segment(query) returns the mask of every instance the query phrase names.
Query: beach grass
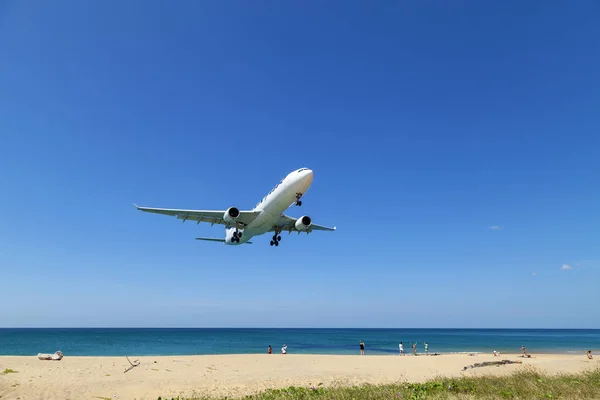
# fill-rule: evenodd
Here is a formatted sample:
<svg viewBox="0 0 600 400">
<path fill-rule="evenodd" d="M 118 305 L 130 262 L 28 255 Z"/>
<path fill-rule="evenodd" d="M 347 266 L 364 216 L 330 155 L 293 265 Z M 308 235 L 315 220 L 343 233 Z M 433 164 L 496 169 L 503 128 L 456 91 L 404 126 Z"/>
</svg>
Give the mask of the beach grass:
<svg viewBox="0 0 600 400">
<path fill-rule="evenodd" d="M 6 368 L 8 369 L 6 369 L 0 374 L 2 375 L 6 375 L 12 373 L 17 373 L 19 372 L 12 369 Z"/>
<path fill-rule="evenodd" d="M 451 378 L 436 378 L 423 383 L 401 383 L 389 385 L 365 385 L 350 387 L 292 387 L 284 389 L 271 390 L 240 398 L 246 400 L 274 400 L 278 399 L 293 400 L 318 399 L 339 400 L 362 400 L 395 399 L 413 400 L 428 399 L 440 400 L 469 399 L 501 400 L 508 399 L 600 399 L 600 367 L 582 373 L 550 375 L 541 373 L 532 368 L 526 368 L 511 375 Z M 232 398 L 195 397 L 184 400 L 223 400 Z M 169 396 L 158 400 L 172 400 Z"/>
</svg>

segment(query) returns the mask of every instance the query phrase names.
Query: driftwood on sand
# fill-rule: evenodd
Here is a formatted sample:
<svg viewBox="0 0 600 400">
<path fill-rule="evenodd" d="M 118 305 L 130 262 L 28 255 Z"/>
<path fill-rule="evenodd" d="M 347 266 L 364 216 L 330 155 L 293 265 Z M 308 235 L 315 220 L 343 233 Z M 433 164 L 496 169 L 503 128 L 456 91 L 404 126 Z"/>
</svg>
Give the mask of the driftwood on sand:
<svg viewBox="0 0 600 400">
<path fill-rule="evenodd" d="M 37 357 L 41 360 L 49 360 L 60 361 L 63 357 L 63 353 L 59 350 L 52 354 L 46 353 L 38 353 Z"/>
<path fill-rule="evenodd" d="M 128 362 L 129 362 L 130 365 L 131 366 L 126 369 L 125 369 L 124 373 L 125 373 L 136 367 L 140 365 L 140 364 L 139 360 L 134 360 L 133 364 L 126 355 L 126 357 Z"/>
<path fill-rule="evenodd" d="M 522 364 L 522 361 L 501 360 L 503 361 L 490 361 L 472 364 L 473 365 L 465 366 L 462 371 L 468 370 L 467 369 L 480 367 L 491 366 L 496 365 L 496 366 L 508 364 Z"/>
</svg>

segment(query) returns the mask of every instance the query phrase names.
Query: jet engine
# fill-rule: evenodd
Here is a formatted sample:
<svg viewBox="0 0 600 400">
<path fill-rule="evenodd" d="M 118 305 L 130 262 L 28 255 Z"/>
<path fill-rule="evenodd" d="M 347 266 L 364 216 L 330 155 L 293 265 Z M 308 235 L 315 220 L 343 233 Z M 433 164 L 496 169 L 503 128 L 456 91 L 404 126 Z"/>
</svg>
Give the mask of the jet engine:
<svg viewBox="0 0 600 400">
<path fill-rule="evenodd" d="M 308 216 L 301 216 L 303 217 L 297 219 L 295 223 L 295 228 L 299 231 L 304 231 L 308 230 L 311 224 L 311 218 Z"/>
<path fill-rule="evenodd" d="M 234 222 L 234 221 L 239 217 L 240 213 L 239 209 L 235 207 L 231 207 L 226 210 L 226 211 L 223 218 L 225 222 L 230 223 Z"/>
</svg>

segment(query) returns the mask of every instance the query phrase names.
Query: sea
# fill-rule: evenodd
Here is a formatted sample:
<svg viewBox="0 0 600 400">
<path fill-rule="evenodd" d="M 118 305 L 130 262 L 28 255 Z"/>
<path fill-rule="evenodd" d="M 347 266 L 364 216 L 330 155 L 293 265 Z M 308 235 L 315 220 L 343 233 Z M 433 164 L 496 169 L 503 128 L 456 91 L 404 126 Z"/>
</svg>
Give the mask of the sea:
<svg viewBox="0 0 600 400">
<path fill-rule="evenodd" d="M 600 350 L 600 330 L 542 329 L 315 329 L 165 328 L 0 328 L 0 355 L 29 356 L 61 350 L 65 356 L 132 356 L 235 354 L 258 354 L 267 352 L 267 347 L 271 345 L 275 354 L 281 352 L 281 347 L 287 343 L 287 354 L 359 354 L 359 341 L 365 342 L 365 355 L 399 355 L 399 342 L 403 341 L 405 352 L 412 352 L 411 343 L 417 343 L 417 353 L 424 353 L 424 342 L 428 342 L 430 353 L 448 354 L 453 353 L 483 353 L 497 351 L 508 353 L 520 353 L 521 346 L 525 346 L 529 353 L 549 353 L 582 354 L 587 350 Z"/>
</svg>

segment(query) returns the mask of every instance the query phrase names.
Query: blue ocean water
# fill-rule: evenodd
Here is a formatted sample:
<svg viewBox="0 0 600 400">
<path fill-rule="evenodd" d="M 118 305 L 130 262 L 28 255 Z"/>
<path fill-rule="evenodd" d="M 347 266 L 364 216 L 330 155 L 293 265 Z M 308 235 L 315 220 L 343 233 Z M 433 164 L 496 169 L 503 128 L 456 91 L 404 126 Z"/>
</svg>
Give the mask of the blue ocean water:
<svg viewBox="0 0 600 400">
<path fill-rule="evenodd" d="M 430 353 L 490 352 L 494 350 L 505 352 L 518 353 L 522 344 L 532 353 L 582 353 L 587 349 L 600 350 L 600 330 L 497 329 L 264 329 L 146 328 L 5 328 L 0 330 L 0 355 L 35 355 L 40 352 L 51 353 L 60 349 L 65 355 L 80 356 L 167 355 L 235 354 L 266 353 L 268 344 L 272 346 L 274 353 L 279 353 L 283 343 L 288 344 L 288 354 L 359 354 L 359 340 L 365 341 L 367 355 L 383 355 L 398 354 L 400 340 L 404 343 L 405 352 L 411 352 L 411 342 L 417 342 L 417 352 L 424 352 L 423 342 L 428 341 Z"/>
</svg>

